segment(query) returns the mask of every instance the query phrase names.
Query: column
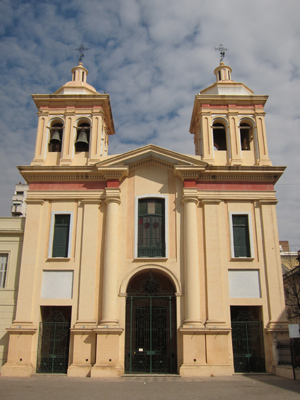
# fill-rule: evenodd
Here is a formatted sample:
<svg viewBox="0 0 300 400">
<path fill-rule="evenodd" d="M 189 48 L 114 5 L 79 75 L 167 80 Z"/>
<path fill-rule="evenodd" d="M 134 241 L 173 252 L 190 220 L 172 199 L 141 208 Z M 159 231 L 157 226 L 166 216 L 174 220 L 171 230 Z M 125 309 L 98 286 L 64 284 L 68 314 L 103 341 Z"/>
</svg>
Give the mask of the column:
<svg viewBox="0 0 300 400">
<path fill-rule="evenodd" d="M 118 269 L 119 262 L 118 257 L 117 243 L 119 234 L 119 214 L 120 194 L 120 188 L 110 188 L 106 187 L 106 199 L 105 201 L 107 206 L 106 211 L 105 239 L 104 256 L 103 292 L 102 301 L 102 316 L 101 325 L 109 326 L 111 325 L 115 326 L 118 325 L 118 289 L 117 285 Z"/>
<path fill-rule="evenodd" d="M 198 201 L 196 188 L 189 189 L 185 188 L 184 191 L 183 201 L 184 207 L 184 259 L 185 281 L 185 317 L 184 324 L 198 325 L 202 325 L 200 317 L 200 292 L 199 269 L 198 242 L 197 215 L 197 207 Z"/>
<path fill-rule="evenodd" d="M 123 333 L 123 329 L 119 327 L 118 296 L 118 269 L 119 265 L 118 252 L 119 224 L 119 216 L 120 190 L 117 182 L 108 181 L 106 191 L 106 212 L 104 260 L 102 303 L 102 318 L 99 327 L 93 331 L 97 335 L 96 344 L 96 362 L 91 371 L 91 377 L 114 377 L 121 376 L 123 372 L 123 368 L 120 359 L 121 355 L 119 351 L 120 345 L 120 337 Z"/>
</svg>

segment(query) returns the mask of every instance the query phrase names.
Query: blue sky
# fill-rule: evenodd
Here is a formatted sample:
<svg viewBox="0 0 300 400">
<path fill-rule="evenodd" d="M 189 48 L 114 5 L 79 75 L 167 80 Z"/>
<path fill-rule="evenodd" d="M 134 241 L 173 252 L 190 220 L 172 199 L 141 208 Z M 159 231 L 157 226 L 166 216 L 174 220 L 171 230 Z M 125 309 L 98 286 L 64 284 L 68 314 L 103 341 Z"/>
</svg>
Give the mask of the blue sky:
<svg viewBox="0 0 300 400">
<path fill-rule="evenodd" d="M 265 109 L 269 154 L 274 165 L 287 165 L 287 170 L 277 185 L 279 234 L 281 240 L 289 240 L 292 250 L 300 249 L 300 164 L 299 160 L 300 138 L 299 128 L 300 104 L 300 26 L 299 22 L 300 6 L 299 0 L 212 0 L 102 0 L 38 1 L 2 0 L 0 4 L 1 21 L 0 32 L 0 105 L 1 109 L 0 156 L 1 177 L 0 216 L 9 216 L 12 195 L 15 184 L 21 180 L 15 165 L 29 165 L 33 157 L 37 122 L 36 109 L 31 97 L 31 93 L 52 93 L 71 78 L 71 70 L 77 63 L 79 53 L 74 50 L 82 43 L 90 49 L 85 52 L 84 65 L 89 70 L 88 81 L 99 92 L 105 91 L 110 94 L 116 133 L 110 140 L 109 154 L 121 153 L 151 143 L 182 153 L 194 154 L 193 136 L 188 132 L 195 94 L 215 81 L 213 71 L 219 62 L 219 54 L 213 49 L 221 43 L 229 49 L 224 60 L 233 68 L 232 79 L 244 83 L 258 94 L 266 94 L 270 96 Z"/>
</svg>

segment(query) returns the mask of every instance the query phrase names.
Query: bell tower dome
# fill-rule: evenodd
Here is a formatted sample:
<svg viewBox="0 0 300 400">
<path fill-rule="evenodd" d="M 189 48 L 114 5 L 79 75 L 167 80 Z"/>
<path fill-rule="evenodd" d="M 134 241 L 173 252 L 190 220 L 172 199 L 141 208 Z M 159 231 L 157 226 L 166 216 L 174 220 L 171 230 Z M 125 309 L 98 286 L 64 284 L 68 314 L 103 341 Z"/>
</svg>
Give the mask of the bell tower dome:
<svg viewBox="0 0 300 400">
<path fill-rule="evenodd" d="M 80 61 L 77 66 L 71 70 L 72 80 L 60 87 L 57 91 L 50 95 L 36 94 L 32 96 L 38 110 L 38 123 L 36 144 L 34 158 L 31 165 L 59 166 L 74 166 L 91 165 L 100 161 L 108 155 L 108 138 L 115 133 L 109 95 L 105 93 L 101 94 L 96 91 L 95 88 L 87 83 L 88 71 Z"/>
</svg>

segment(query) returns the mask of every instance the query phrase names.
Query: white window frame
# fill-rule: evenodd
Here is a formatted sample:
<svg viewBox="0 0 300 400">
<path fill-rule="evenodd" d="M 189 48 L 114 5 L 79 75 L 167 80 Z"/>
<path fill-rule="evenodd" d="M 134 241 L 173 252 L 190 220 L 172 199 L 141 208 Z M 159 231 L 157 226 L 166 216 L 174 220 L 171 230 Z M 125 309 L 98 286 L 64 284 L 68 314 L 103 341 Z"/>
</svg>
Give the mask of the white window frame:
<svg viewBox="0 0 300 400">
<path fill-rule="evenodd" d="M 253 235 L 252 224 L 252 213 L 250 212 L 236 211 L 238 212 L 229 212 L 229 222 L 230 230 L 231 250 L 231 258 L 236 259 L 247 259 L 245 260 L 253 259 L 254 257 Z M 248 216 L 248 229 L 249 237 L 250 253 L 250 257 L 235 257 L 234 246 L 233 223 L 233 216 L 235 215 Z"/>
<path fill-rule="evenodd" d="M 9 254 L 7 253 L 2 253 L 1 251 L 0 256 L 1 257 L 6 257 L 6 261 L 5 263 L 1 262 L 0 265 L 0 270 L 2 273 L 0 277 L 0 289 L 5 289 L 7 281 L 8 263 L 9 258 Z"/>
<path fill-rule="evenodd" d="M 145 195 L 135 196 L 135 224 L 134 245 L 134 258 L 137 259 L 141 259 L 146 258 L 150 260 L 158 258 L 168 258 L 168 241 L 169 235 L 168 230 L 169 226 L 168 211 L 168 196 L 166 195 L 149 194 Z M 163 257 L 138 257 L 138 210 L 139 200 L 142 199 L 148 199 L 153 198 L 164 199 L 165 211 L 165 256 Z"/>
<path fill-rule="evenodd" d="M 56 212 L 55 211 L 51 213 L 50 234 L 49 239 L 48 254 L 48 258 L 70 258 L 71 254 L 72 230 L 73 232 L 73 212 L 68 211 Z M 67 257 L 54 257 L 52 256 L 53 250 L 54 230 L 55 220 L 55 215 L 70 215 L 69 236 L 68 248 L 68 252 Z"/>
</svg>

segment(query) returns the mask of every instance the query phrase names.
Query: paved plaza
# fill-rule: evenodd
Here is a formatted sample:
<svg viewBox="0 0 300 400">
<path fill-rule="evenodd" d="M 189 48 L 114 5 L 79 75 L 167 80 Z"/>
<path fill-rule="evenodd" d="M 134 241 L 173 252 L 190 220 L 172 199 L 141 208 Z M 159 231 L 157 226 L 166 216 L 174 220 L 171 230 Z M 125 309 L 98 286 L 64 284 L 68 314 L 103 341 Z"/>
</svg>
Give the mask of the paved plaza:
<svg viewBox="0 0 300 400">
<path fill-rule="evenodd" d="M 300 399 L 300 382 L 265 374 L 235 375 L 231 377 L 191 378 L 183 378 L 176 376 L 123 377 L 118 379 L 76 378 L 69 378 L 63 375 L 35 375 L 30 378 L 16 378 L 0 377 L 0 400 L 69 400 L 89 400 L 93 399 L 110 400 L 118 399 L 127 400 L 174 400 L 179 399 L 183 400 L 212 399 L 237 400 L 260 399 L 269 400 Z"/>
</svg>

